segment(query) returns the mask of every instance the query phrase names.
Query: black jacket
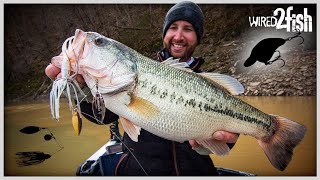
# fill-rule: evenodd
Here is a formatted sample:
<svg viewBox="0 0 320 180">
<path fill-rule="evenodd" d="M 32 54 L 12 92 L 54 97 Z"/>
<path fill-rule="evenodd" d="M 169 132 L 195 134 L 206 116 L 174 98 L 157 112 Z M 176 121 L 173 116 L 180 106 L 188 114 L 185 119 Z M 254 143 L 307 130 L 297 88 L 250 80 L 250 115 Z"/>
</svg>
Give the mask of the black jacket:
<svg viewBox="0 0 320 180">
<path fill-rule="evenodd" d="M 211 159 L 208 155 L 201 155 L 194 151 L 188 141 L 181 143 L 161 138 L 143 129 L 142 128 L 137 142 L 132 141 L 128 135 L 125 132 L 123 138 L 124 143 L 128 146 L 136 158 L 135 159 L 125 146 L 123 146 L 123 154 L 119 161 L 114 175 L 145 175 L 145 172 L 141 169 L 141 165 L 148 175 L 164 175 L 168 176 L 173 175 L 180 175 L 184 176 L 189 175 L 219 175 Z M 199 72 L 199 68 L 204 62 L 203 58 L 195 58 L 195 61 L 189 66 L 194 71 Z M 118 116 L 107 110 L 104 123 L 109 123 L 118 119 Z M 162 50 L 157 55 L 160 62 L 166 59 L 170 56 L 166 50 Z M 81 107 L 85 110 L 90 110 L 91 106 L 87 103 L 83 103 Z M 137 160 L 139 161 L 140 165 L 138 164 Z M 93 119 L 92 122 L 96 122 Z"/>
</svg>

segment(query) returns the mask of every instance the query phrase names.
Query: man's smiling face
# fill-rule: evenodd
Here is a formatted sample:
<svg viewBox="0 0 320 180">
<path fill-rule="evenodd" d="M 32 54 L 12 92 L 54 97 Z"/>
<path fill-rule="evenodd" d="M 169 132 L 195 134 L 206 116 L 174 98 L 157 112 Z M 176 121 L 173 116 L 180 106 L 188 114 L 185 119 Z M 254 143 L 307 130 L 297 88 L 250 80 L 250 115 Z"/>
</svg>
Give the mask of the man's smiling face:
<svg viewBox="0 0 320 180">
<path fill-rule="evenodd" d="M 169 50 L 170 54 L 175 58 L 180 58 L 180 61 L 184 61 L 189 60 L 193 53 L 197 45 L 197 36 L 194 27 L 189 22 L 181 20 L 172 23 L 168 29 L 164 38 L 164 47 Z"/>
</svg>

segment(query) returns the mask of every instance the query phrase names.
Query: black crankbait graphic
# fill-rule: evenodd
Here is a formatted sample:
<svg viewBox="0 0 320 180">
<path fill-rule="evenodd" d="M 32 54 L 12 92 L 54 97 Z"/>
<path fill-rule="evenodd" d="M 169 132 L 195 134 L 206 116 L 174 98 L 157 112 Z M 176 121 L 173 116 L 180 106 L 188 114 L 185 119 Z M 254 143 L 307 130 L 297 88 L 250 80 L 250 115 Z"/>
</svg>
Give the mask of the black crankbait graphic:
<svg viewBox="0 0 320 180">
<path fill-rule="evenodd" d="M 299 30 L 294 36 L 286 38 L 287 39 L 277 38 L 267 38 L 262 40 L 253 48 L 249 58 L 244 62 L 244 67 L 248 67 L 252 65 L 257 61 L 264 63 L 265 65 L 269 65 L 278 60 L 284 61 L 283 62 L 282 68 L 285 64 L 285 62 L 281 57 L 280 52 L 276 49 L 279 47 L 286 43 L 286 42 L 298 37 L 302 38 L 302 42 L 300 44 L 304 43 L 304 39 L 301 35 L 300 37 L 301 32 Z M 273 55 L 276 51 L 280 54 L 275 58 L 276 59 L 270 60 Z"/>
</svg>

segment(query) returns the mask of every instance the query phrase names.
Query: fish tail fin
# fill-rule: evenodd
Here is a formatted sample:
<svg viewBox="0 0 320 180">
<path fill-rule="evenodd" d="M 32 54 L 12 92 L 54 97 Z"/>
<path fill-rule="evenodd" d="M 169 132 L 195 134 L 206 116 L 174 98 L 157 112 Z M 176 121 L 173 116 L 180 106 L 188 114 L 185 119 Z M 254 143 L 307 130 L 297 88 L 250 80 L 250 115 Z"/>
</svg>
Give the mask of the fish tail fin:
<svg viewBox="0 0 320 180">
<path fill-rule="evenodd" d="M 276 130 L 272 136 L 264 138 L 258 140 L 259 145 L 261 146 L 272 165 L 279 170 L 283 171 L 288 165 L 292 158 L 293 150 L 300 142 L 303 139 L 306 132 L 306 128 L 302 125 L 287 119 L 283 117 L 278 116 L 274 116 L 274 121 L 276 125 Z"/>
</svg>

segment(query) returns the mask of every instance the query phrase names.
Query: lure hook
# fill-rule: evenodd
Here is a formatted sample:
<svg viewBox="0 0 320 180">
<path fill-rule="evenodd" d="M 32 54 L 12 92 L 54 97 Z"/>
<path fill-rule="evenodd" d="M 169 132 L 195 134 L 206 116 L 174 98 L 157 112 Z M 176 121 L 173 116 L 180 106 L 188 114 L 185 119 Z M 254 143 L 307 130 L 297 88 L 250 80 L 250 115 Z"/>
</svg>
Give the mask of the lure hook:
<svg viewBox="0 0 320 180">
<path fill-rule="evenodd" d="M 302 40 L 302 42 L 298 44 L 302 44 L 304 42 L 304 38 L 301 36 L 300 35 L 301 33 L 299 29 L 296 29 L 296 31 L 299 31 L 295 34 L 294 35 L 294 36 L 286 38 L 285 40 L 288 41 L 290 41 L 295 38 L 300 37 Z"/>
<path fill-rule="evenodd" d="M 270 65 L 276 61 L 280 60 L 283 61 L 283 64 L 280 68 L 284 66 L 285 65 L 285 61 L 281 58 L 280 51 L 276 50 L 276 52 L 280 53 L 279 54 L 274 60 L 270 60 L 265 63 L 266 65 Z"/>
</svg>

